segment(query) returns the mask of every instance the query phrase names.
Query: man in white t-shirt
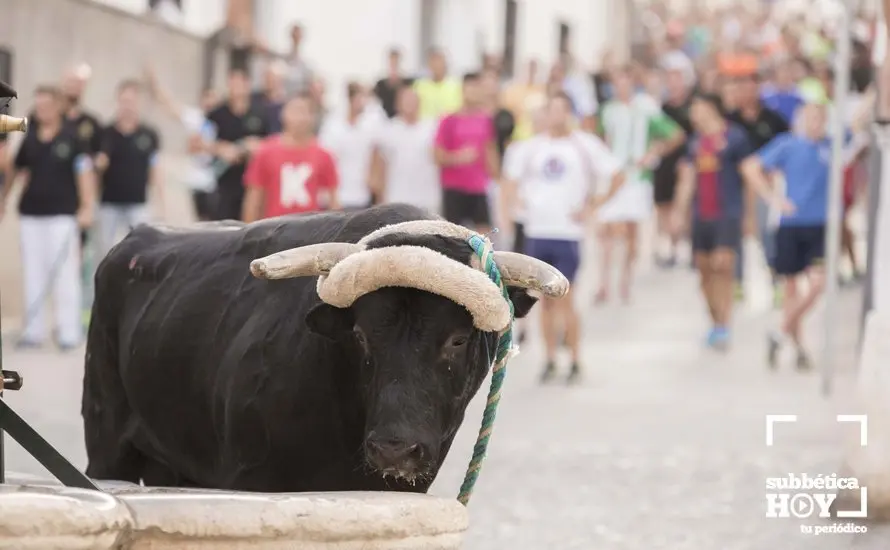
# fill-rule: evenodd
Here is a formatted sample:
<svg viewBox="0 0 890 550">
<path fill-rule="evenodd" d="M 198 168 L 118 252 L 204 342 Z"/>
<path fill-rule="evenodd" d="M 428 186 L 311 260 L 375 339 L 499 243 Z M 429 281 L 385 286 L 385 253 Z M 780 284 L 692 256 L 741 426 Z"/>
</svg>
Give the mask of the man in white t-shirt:
<svg viewBox="0 0 890 550">
<path fill-rule="evenodd" d="M 396 117 L 382 122 L 379 128 L 375 144 L 372 168 L 375 195 L 384 203 L 405 203 L 424 208 L 433 213 L 439 213 L 441 198 L 438 169 L 433 158 L 434 139 L 437 127 L 436 120 L 420 120 L 420 102 L 417 94 L 411 87 L 405 86 L 398 90 L 396 100 Z"/>
<path fill-rule="evenodd" d="M 532 138 L 539 136 L 546 132 L 548 124 L 546 105 L 542 105 L 535 108 L 525 110 L 522 114 L 523 118 L 529 122 L 531 134 L 526 139 L 511 141 L 505 151 L 502 174 L 502 210 L 501 219 L 508 221 L 513 219 L 513 251 L 517 253 L 525 253 L 525 232 L 524 228 L 525 212 L 525 206 L 517 204 L 517 182 L 510 179 L 510 174 L 523 174 L 525 156 L 523 149 L 532 143 Z M 514 323 L 514 333 L 521 344 L 525 338 L 525 319 L 517 319 Z"/>
<path fill-rule="evenodd" d="M 347 85 L 348 107 L 345 116 L 328 115 L 322 125 L 319 136 L 319 143 L 334 156 L 340 178 L 338 190 L 339 203 L 344 210 L 354 210 L 366 208 L 372 205 L 371 182 L 371 158 L 381 117 L 366 113 L 367 91 L 358 83 L 352 82 Z"/>
<path fill-rule="evenodd" d="M 518 185 L 518 201 L 525 206 L 525 253 L 549 264 L 561 271 L 570 281 L 574 281 L 580 262 L 580 245 L 586 233 L 585 224 L 600 205 L 612 198 L 625 181 L 621 163 L 598 137 L 573 129 L 572 101 L 564 92 L 552 95 L 547 104 L 548 132 L 532 138 L 520 148 L 509 164 L 507 178 Z M 549 381 L 555 374 L 555 358 L 559 339 L 557 332 L 561 326 L 565 331 L 565 341 L 571 351 L 572 361 L 569 382 L 576 382 L 580 374 L 580 322 L 571 291 L 563 300 L 542 299 L 542 324 L 547 356 L 542 381 Z M 604 180 L 612 181 L 605 196 L 597 197 L 595 184 Z M 513 201 L 512 192 L 508 200 Z"/>
</svg>

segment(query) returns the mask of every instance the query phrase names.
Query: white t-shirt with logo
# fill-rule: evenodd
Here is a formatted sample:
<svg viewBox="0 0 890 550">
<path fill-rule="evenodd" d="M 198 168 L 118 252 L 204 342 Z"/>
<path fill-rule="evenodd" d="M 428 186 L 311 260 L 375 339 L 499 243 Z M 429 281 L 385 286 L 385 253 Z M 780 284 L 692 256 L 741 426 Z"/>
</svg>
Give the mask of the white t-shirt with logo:
<svg viewBox="0 0 890 550">
<path fill-rule="evenodd" d="M 213 156 L 207 152 L 190 155 L 189 166 L 185 174 L 185 183 L 192 191 L 213 192 L 217 184 L 215 174 L 212 168 Z M 195 107 L 183 107 L 180 115 L 181 121 L 190 136 L 199 135 L 203 142 L 210 143 L 215 142 L 217 131 L 215 125 L 207 119 L 202 111 Z"/>
<path fill-rule="evenodd" d="M 530 238 L 565 240 L 581 240 L 585 233 L 584 225 L 574 219 L 575 214 L 582 209 L 590 195 L 597 192 L 597 185 L 606 182 L 623 167 L 621 163 L 598 137 L 577 131 L 566 137 L 553 137 L 546 135 L 532 137 L 516 151 L 516 155 L 505 168 L 510 179 L 519 182 L 519 196 L 525 207 L 524 227 L 526 236 Z"/>
<path fill-rule="evenodd" d="M 371 201 L 371 195 L 368 183 L 372 153 L 378 129 L 379 120 L 372 116 L 361 116 L 355 124 L 350 124 L 345 116 L 332 115 L 326 118 L 319 134 L 319 143 L 332 154 L 337 165 L 339 180 L 338 195 L 341 206 L 347 208 L 367 207 Z"/>
<path fill-rule="evenodd" d="M 382 155 L 386 162 L 386 184 L 384 202 L 389 203 L 401 202 L 424 208 L 434 213 L 438 213 L 440 209 L 441 193 L 438 170 L 433 157 L 434 140 L 437 127 L 436 121 L 423 119 L 411 125 L 401 118 L 397 117 L 382 123 L 379 129 L 376 142 Z"/>
</svg>

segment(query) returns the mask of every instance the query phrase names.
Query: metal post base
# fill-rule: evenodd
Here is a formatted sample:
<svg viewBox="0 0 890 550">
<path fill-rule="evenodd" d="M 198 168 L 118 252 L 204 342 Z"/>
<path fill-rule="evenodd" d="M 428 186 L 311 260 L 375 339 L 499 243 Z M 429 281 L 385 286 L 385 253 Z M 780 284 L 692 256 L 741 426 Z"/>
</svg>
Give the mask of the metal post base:
<svg viewBox="0 0 890 550">
<path fill-rule="evenodd" d="M 100 490 L 96 484 L 67 460 L 8 405 L 2 398 L 2 390 L 19 390 L 22 385 L 22 378 L 17 372 L 3 370 L 0 385 L 0 483 L 5 482 L 5 451 L 3 443 L 3 432 L 7 433 L 45 468 L 65 486 L 95 490 Z"/>
</svg>

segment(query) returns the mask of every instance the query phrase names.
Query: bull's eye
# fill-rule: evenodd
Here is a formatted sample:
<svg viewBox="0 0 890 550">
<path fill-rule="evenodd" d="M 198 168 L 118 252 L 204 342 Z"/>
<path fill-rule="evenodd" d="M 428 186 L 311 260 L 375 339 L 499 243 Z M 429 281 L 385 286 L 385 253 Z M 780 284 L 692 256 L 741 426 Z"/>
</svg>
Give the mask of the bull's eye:
<svg viewBox="0 0 890 550">
<path fill-rule="evenodd" d="M 446 348 L 460 348 L 464 346 L 468 343 L 469 339 L 469 335 L 465 334 L 455 334 L 450 337 L 446 343 Z"/>
<path fill-rule="evenodd" d="M 367 348 L 367 340 L 365 335 L 361 328 L 357 326 L 353 327 L 353 332 L 357 341 L 362 347 Z"/>
</svg>

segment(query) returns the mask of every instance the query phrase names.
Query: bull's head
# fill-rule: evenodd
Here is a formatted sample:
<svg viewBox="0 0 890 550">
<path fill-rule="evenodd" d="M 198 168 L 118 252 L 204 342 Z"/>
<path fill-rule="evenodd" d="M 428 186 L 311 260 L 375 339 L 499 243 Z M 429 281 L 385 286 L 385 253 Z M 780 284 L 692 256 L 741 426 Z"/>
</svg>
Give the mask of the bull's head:
<svg viewBox="0 0 890 550">
<path fill-rule="evenodd" d="M 380 473 L 413 482 L 416 477 L 431 482 L 462 420 L 466 407 L 482 383 L 494 359 L 498 337 L 510 324 L 510 310 L 499 289 L 481 270 L 468 241 L 471 231 L 446 222 L 425 220 L 384 227 L 356 243 L 325 243 L 288 250 L 253 262 L 250 268 L 256 277 L 272 279 L 319 275 L 318 292 L 323 301 L 306 316 L 310 329 L 341 344 L 357 364 L 364 389 L 366 420 L 363 448 L 368 465 Z M 508 289 L 517 319 L 526 315 L 537 300 L 527 290 L 555 297 L 566 294 L 569 282 L 557 270 L 533 258 L 509 252 L 494 252 L 494 257 Z"/>
</svg>

